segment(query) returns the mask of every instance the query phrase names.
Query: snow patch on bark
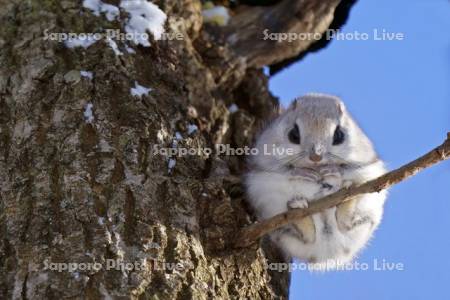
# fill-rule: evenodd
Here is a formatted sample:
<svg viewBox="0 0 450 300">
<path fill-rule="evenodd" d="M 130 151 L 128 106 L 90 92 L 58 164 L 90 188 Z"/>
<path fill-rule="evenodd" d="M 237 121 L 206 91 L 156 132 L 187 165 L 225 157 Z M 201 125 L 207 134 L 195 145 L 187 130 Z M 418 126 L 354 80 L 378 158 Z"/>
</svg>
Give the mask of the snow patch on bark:
<svg viewBox="0 0 450 300">
<path fill-rule="evenodd" d="M 84 115 L 86 123 L 92 123 L 94 121 L 93 110 L 92 112 L 93 105 L 92 103 L 88 103 L 86 106 L 84 113 Z"/>
<path fill-rule="evenodd" d="M 127 53 L 134 54 L 137 52 L 132 48 L 129 46 L 125 44 L 125 51 L 126 49 Z"/>
<path fill-rule="evenodd" d="M 126 32 L 132 34 L 134 43 L 138 45 L 139 44 L 145 47 L 149 47 L 150 43 L 145 33 L 148 31 L 153 34 L 155 40 L 160 40 L 164 31 L 164 25 L 167 18 L 166 14 L 154 4 L 143 0 L 121 0 L 120 7 L 124 9 L 130 16 L 125 27 Z"/>
<path fill-rule="evenodd" d="M 81 76 L 87 78 L 91 80 L 93 79 L 93 72 L 89 71 L 87 71 L 81 70 L 80 73 Z"/>
<path fill-rule="evenodd" d="M 198 127 L 194 124 L 189 124 L 187 130 L 189 135 L 197 131 L 198 129 Z"/>
<path fill-rule="evenodd" d="M 168 165 L 168 172 L 171 173 L 176 164 L 176 160 L 171 158 L 170 160 L 169 158 Z"/>
<path fill-rule="evenodd" d="M 97 0 L 84 0 L 82 5 L 86 8 L 90 9 L 94 15 L 99 16 L 101 12 L 102 13 L 105 13 L 106 17 L 109 21 L 112 21 L 118 18 L 119 14 L 119 8 L 116 6 L 109 4 L 101 2 L 103 1 Z"/>
<path fill-rule="evenodd" d="M 105 223 L 105 218 L 103 217 L 99 217 L 98 220 L 98 224 L 100 225 L 104 225 Z"/>
<path fill-rule="evenodd" d="M 166 14 L 157 6 L 154 4 L 145 0 L 122 0 L 119 6 L 129 14 L 129 16 L 126 21 L 125 30 L 128 33 L 132 35 L 132 41 L 137 45 L 141 45 L 148 48 L 150 45 L 147 32 L 150 32 L 153 36 L 155 40 L 160 40 L 164 32 L 164 25 L 167 18 Z M 105 3 L 100 0 L 83 0 L 83 6 L 91 11 L 94 15 L 99 16 L 103 12 L 109 21 L 119 20 L 120 12 L 119 7 Z M 128 52 L 132 54 L 134 50 Z"/>
<path fill-rule="evenodd" d="M 141 85 L 140 86 L 136 80 L 135 82 L 135 87 L 130 89 L 131 95 L 135 96 L 142 97 L 142 95 L 148 95 L 149 92 L 153 90 L 150 88 L 145 87 Z"/>
<path fill-rule="evenodd" d="M 68 48 L 82 47 L 86 49 L 87 48 L 94 44 L 98 40 L 91 35 L 80 35 L 79 37 L 73 38 L 68 38 L 70 39 L 64 41 L 65 46 Z"/>
<path fill-rule="evenodd" d="M 112 39 L 110 38 L 107 38 L 107 42 L 108 44 L 114 52 L 116 56 L 119 56 L 124 54 L 119 50 L 117 43 Z"/>
<path fill-rule="evenodd" d="M 234 103 L 228 107 L 228 110 L 231 112 L 229 113 L 234 113 L 238 111 L 239 109 L 239 107 L 235 104 Z"/>
</svg>

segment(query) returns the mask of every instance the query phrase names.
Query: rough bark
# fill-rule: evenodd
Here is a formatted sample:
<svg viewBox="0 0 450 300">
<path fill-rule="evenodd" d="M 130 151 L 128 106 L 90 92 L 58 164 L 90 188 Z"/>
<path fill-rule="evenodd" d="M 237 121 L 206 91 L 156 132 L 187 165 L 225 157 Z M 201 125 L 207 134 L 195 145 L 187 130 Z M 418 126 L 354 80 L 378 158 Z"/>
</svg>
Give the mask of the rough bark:
<svg viewBox="0 0 450 300">
<path fill-rule="evenodd" d="M 178 1 L 161 1 L 156 4 L 168 14 L 167 32 L 182 32 L 184 40 L 153 41 L 150 48 L 136 47 L 136 54 L 127 53 L 117 56 L 103 40 L 87 48 L 68 49 L 61 43 L 41 39 L 45 30 L 52 32 L 97 32 L 104 28 L 122 28 L 123 24 L 108 21 L 82 8 L 81 1 L 0 1 L 1 28 L 0 45 L 0 299 L 99 299 L 103 298 L 162 299 L 275 299 L 287 297 L 289 280 L 287 273 L 270 273 L 265 267 L 266 260 L 278 256 L 271 246 L 232 250 L 232 236 L 242 227 L 250 223 L 244 197 L 233 178 L 243 171 L 243 157 L 219 157 L 187 156 L 175 158 L 176 166 L 170 172 L 167 159 L 152 153 L 153 146 L 172 147 L 176 131 L 183 135 L 177 146 L 192 147 L 211 147 L 215 143 L 229 143 L 234 146 L 249 145 L 258 126 L 274 112 L 278 101 L 267 91 L 267 79 L 257 67 L 288 58 L 307 48 L 308 44 L 280 48 L 272 53 L 269 46 L 255 52 L 247 38 L 234 38 L 235 45 L 225 38 L 232 28 L 245 36 L 251 29 L 241 28 L 243 16 L 238 10 L 229 28 L 215 28 L 202 25 L 200 2 L 194 0 Z M 285 22 L 302 31 L 326 30 L 338 1 L 327 1 L 321 4 L 314 0 L 283 1 L 275 7 L 257 8 L 245 7 L 247 17 L 253 8 L 260 15 L 278 8 Z M 70 272 L 45 269 L 45 263 L 101 263 L 102 269 Z M 146 268 L 128 270 L 104 270 L 107 259 L 129 263 L 146 262 Z M 129 94 L 136 81 L 153 89 L 148 96 L 138 98 Z M 87 123 L 84 114 L 88 103 L 92 103 L 93 121 Z M 92 81 L 80 76 L 80 70 L 93 71 Z M 234 102 L 242 109 L 232 114 L 226 107 Z M 189 135 L 187 129 L 191 123 L 200 129 Z M 182 264 L 181 270 L 172 270 L 165 264 Z M 297 8 L 291 12 L 290 2 Z"/>
</svg>

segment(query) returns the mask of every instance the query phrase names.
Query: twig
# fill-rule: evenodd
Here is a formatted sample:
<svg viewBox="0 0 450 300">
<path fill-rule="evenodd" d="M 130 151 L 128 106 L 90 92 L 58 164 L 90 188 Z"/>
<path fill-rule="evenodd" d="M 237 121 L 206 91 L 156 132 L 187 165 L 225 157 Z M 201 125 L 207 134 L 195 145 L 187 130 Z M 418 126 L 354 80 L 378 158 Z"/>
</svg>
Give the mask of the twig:
<svg viewBox="0 0 450 300">
<path fill-rule="evenodd" d="M 414 175 L 418 172 L 450 157 L 450 132 L 448 132 L 446 141 L 441 145 L 415 160 L 397 169 L 387 173 L 375 179 L 362 184 L 343 189 L 310 203 L 308 208 L 302 209 L 293 209 L 242 229 L 236 237 L 235 247 L 245 247 L 250 245 L 264 235 L 293 221 L 335 206 L 359 194 L 378 192 L 387 188 Z"/>
</svg>

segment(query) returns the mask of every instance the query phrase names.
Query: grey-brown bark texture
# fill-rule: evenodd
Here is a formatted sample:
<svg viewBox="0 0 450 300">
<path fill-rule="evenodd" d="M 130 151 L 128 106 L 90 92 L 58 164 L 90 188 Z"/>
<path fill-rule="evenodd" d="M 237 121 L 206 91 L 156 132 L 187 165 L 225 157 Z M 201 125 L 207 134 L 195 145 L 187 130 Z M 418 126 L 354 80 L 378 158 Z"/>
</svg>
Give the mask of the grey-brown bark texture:
<svg viewBox="0 0 450 300">
<path fill-rule="evenodd" d="M 235 178 L 243 171 L 243 157 L 208 157 L 196 155 L 173 158 L 176 163 L 170 172 L 167 158 L 151 153 L 154 145 L 172 148 L 177 131 L 183 137 L 177 141 L 179 147 L 210 147 L 217 142 L 236 146 L 249 145 L 258 126 L 272 114 L 277 101 L 267 90 L 267 80 L 259 68 L 295 55 L 307 48 L 311 41 L 280 44 L 273 41 L 263 42 L 257 37 L 263 27 L 279 32 L 291 30 L 322 32 L 332 20 L 338 0 L 283 1 L 271 7 L 239 7 L 228 27 L 220 28 L 202 24 L 200 1 L 160 1 L 156 3 L 167 15 L 166 32 L 182 32 L 183 40 L 152 41 L 151 47 L 135 47 L 136 54 L 124 52 L 124 42 L 117 43 L 124 54 L 119 56 L 102 40 L 85 49 L 65 47 L 63 43 L 43 39 L 44 31 L 53 32 L 100 32 L 106 28 L 124 28 L 122 23 L 97 16 L 82 7 L 82 1 L 36 0 L 0 1 L 1 36 L 0 42 L 0 299 L 213 299 L 275 299 L 288 297 L 288 273 L 270 273 L 265 267 L 266 258 L 276 256 L 273 246 L 231 250 L 231 236 L 252 221 L 244 205 L 244 197 Z M 98 263 L 103 267 L 97 270 L 54 271 L 47 267 L 57 263 Z M 146 263 L 145 267 L 128 270 L 105 270 L 108 259 L 123 263 Z M 129 93 L 135 82 L 153 89 L 147 96 L 135 97 Z M 93 71 L 93 80 L 80 76 L 80 70 Z M 85 116 L 88 103 L 92 103 L 93 121 Z M 226 107 L 235 102 L 241 109 L 232 114 Z M 198 130 L 189 134 L 188 125 L 196 125 Z M 251 20 L 252 9 L 259 18 Z M 108 1 L 116 6 L 119 1 Z"/>
</svg>

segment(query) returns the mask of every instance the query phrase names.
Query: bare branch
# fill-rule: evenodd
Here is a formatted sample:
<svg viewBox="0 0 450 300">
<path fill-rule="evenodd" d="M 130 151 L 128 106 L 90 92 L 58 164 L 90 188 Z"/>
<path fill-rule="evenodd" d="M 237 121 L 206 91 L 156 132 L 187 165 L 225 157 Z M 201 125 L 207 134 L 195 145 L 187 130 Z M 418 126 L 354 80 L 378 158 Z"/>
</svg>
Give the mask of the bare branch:
<svg viewBox="0 0 450 300">
<path fill-rule="evenodd" d="M 414 175 L 418 172 L 450 157 L 450 131 L 444 143 L 421 157 L 397 169 L 387 173 L 375 179 L 362 184 L 342 189 L 332 194 L 310 203 L 308 208 L 302 209 L 293 209 L 242 229 L 236 237 L 235 247 L 244 247 L 248 246 L 264 235 L 291 222 L 335 206 L 350 199 L 356 195 L 368 193 L 378 192 L 387 188 Z"/>
</svg>

